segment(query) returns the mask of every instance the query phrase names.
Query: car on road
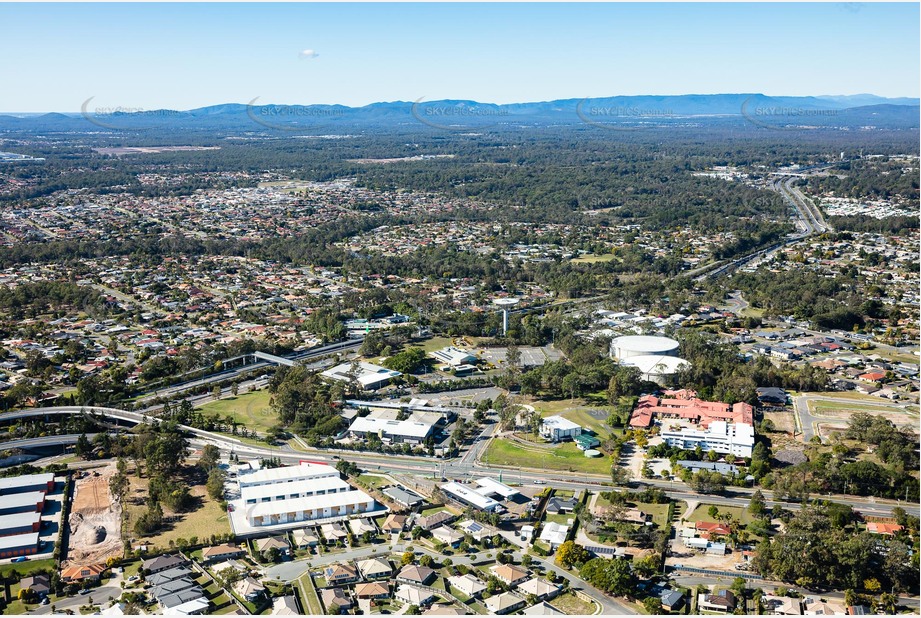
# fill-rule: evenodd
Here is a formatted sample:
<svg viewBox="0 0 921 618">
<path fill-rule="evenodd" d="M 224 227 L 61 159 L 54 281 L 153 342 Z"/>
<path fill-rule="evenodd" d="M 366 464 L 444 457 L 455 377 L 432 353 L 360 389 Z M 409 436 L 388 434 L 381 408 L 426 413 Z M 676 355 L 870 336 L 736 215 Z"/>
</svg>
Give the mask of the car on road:
<svg viewBox="0 0 921 618">
<path fill-rule="evenodd" d="M 538 485 L 542 485 L 546 484 L 546 481 L 537 479 L 539 480 L 533 480 L 533 484 Z"/>
<path fill-rule="evenodd" d="M 80 595 L 86 595 L 91 593 L 91 589 L 87 589 L 89 588 L 81 590 L 79 592 Z"/>
<path fill-rule="evenodd" d="M 25 562 L 29 560 L 29 558 L 25 556 L 20 556 L 22 557 L 18 557 L 11 560 L 11 563 L 20 563 Z"/>
<path fill-rule="evenodd" d="M 674 567 L 672 568 L 679 569 L 683 568 L 683 564 L 676 564 L 672 566 Z"/>
</svg>

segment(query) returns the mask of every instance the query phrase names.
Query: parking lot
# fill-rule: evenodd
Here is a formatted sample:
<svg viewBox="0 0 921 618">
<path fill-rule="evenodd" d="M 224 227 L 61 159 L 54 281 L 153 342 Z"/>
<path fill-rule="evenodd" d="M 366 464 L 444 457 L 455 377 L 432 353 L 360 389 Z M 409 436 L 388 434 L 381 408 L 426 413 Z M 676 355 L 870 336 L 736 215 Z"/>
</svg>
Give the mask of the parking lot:
<svg viewBox="0 0 921 618">
<path fill-rule="evenodd" d="M 562 357 L 560 352 L 550 346 L 538 347 L 523 346 L 518 348 L 520 355 L 520 365 L 524 367 L 540 366 L 549 361 L 554 361 L 558 360 Z M 506 364 L 507 352 L 507 348 L 502 347 L 479 349 L 479 356 L 493 365 L 500 366 Z"/>
</svg>

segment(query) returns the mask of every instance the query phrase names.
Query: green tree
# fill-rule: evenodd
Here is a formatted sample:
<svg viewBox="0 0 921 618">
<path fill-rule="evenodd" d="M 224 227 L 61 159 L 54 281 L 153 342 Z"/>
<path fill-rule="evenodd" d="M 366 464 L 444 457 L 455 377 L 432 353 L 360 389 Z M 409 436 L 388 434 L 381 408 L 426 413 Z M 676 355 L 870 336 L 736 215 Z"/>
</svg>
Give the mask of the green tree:
<svg viewBox="0 0 921 618">
<path fill-rule="evenodd" d="M 755 517 L 762 518 L 767 512 L 764 496 L 760 490 L 756 490 L 752 495 L 749 502 L 748 509 L 749 513 Z"/>
<path fill-rule="evenodd" d="M 589 552 L 582 546 L 570 540 L 561 544 L 556 553 L 556 562 L 561 566 L 568 569 L 574 566 L 582 564 L 589 560 L 590 556 Z"/>
<path fill-rule="evenodd" d="M 81 433 L 75 445 L 75 455 L 87 460 L 92 451 L 92 448 L 89 440 L 85 433 Z"/>
<path fill-rule="evenodd" d="M 663 613 L 663 607 L 661 599 L 657 597 L 651 596 L 650 597 L 646 597 L 643 601 L 644 608 L 648 614 L 652 614 L 654 615 Z"/>
<path fill-rule="evenodd" d="M 218 447 L 212 444 L 206 444 L 202 450 L 202 454 L 199 460 L 199 466 L 209 473 L 214 467 L 216 467 L 220 459 L 220 451 Z"/>
</svg>

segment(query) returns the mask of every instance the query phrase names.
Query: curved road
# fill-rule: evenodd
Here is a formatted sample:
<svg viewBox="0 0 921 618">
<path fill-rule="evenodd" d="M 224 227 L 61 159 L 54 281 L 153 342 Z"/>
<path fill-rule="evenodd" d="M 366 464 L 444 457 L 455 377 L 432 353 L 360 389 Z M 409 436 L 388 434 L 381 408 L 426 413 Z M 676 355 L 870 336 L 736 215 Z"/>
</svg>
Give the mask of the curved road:
<svg viewBox="0 0 921 618">
<path fill-rule="evenodd" d="M 296 450 L 288 444 L 282 447 L 256 446 L 231 437 L 186 426 L 181 427 L 194 436 L 193 444 L 214 444 L 224 451 L 257 458 L 276 457 L 286 462 L 294 463 L 305 458 L 335 465 L 334 456 L 342 457 L 368 470 L 434 476 L 442 470 L 447 477 L 461 480 L 482 476 L 504 476 L 518 479 L 521 483 L 548 482 L 559 488 L 596 490 L 610 487 L 610 477 L 596 475 L 580 474 L 578 479 L 564 472 L 555 473 L 541 470 L 510 468 L 483 465 L 465 458 L 444 461 L 417 457 L 306 449 Z M 151 418 L 145 414 L 108 408 L 75 406 L 43 408 L 0 414 L 0 422 L 25 416 L 39 416 L 47 414 L 77 414 L 89 412 L 119 419 L 132 420 L 138 423 Z M 917 516 L 921 510 L 918 504 L 906 504 L 890 500 L 876 500 L 850 496 L 835 495 L 822 498 L 848 505 L 864 514 L 886 516 L 897 506 L 902 506 L 907 512 Z M 701 495 L 688 489 L 683 483 L 665 481 L 645 480 L 644 484 L 658 486 L 678 500 L 701 500 Z M 747 506 L 752 488 L 731 488 L 732 495 L 704 496 L 708 502 L 720 505 Z M 797 509 L 801 505 L 774 501 L 772 492 L 761 489 L 769 506 L 779 504 L 789 509 Z"/>
</svg>

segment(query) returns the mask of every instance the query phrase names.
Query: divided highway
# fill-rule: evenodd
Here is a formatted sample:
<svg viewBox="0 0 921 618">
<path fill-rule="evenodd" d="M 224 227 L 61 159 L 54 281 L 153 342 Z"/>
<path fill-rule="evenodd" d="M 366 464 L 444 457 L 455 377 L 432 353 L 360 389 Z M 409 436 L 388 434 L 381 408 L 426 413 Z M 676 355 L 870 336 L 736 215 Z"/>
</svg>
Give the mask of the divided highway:
<svg viewBox="0 0 921 618">
<path fill-rule="evenodd" d="M 263 458 L 277 458 L 289 465 L 305 459 L 334 465 L 337 458 L 344 458 L 367 470 L 414 475 L 432 478 L 444 477 L 463 480 L 481 476 L 503 477 L 506 482 L 528 484 L 537 482 L 548 483 L 562 489 L 582 489 L 597 490 L 610 488 L 610 479 L 604 476 L 580 474 L 578 478 L 566 473 L 532 469 L 512 469 L 486 465 L 466 456 L 445 461 L 409 456 L 360 453 L 307 449 L 297 450 L 288 444 L 278 447 L 253 445 L 225 435 L 183 426 L 193 437 L 191 444 L 198 448 L 212 443 L 226 453 L 232 452 L 242 457 Z M 731 487 L 726 495 L 701 495 L 676 482 L 645 480 L 646 484 L 659 487 L 675 499 L 687 501 L 705 500 L 713 504 L 747 507 L 753 489 Z M 109 408 L 72 406 L 68 407 L 39 408 L 0 414 L 0 423 L 22 418 L 55 414 L 72 414 L 89 413 L 125 421 L 139 423 L 151 418 L 143 413 L 131 412 Z M 888 500 L 841 495 L 815 497 L 847 505 L 866 515 L 889 516 L 895 507 L 901 507 L 917 517 L 921 512 L 918 504 Z M 771 490 L 762 490 L 769 507 L 777 504 L 790 509 L 800 509 L 798 504 L 774 500 Z M 48 437 L 60 441 L 64 436 Z"/>
</svg>

